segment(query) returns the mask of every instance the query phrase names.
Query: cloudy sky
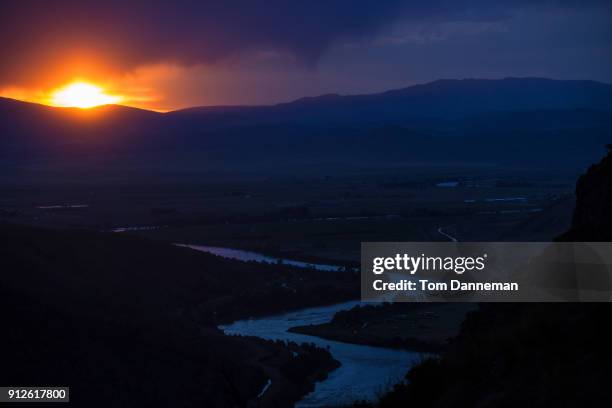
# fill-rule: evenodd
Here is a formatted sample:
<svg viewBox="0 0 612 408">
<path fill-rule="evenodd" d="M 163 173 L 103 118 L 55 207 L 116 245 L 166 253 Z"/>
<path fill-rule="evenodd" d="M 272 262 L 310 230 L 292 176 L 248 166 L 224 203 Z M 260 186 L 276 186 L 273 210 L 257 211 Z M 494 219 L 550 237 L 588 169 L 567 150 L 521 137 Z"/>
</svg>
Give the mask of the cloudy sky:
<svg viewBox="0 0 612 408">
<path fill-rule="evenodd" d="M 0 2 L 0 33 L 4 41 L 0 51 L 0 95 L 41 102 L 50 91 L 72 81 L 82 80 L 99 84 L 112 93 L 123 95 L 125 104 L 162 110 L 198 105 L 240 104 L 266 104 L 326 93 L 354 94 L 376 92 L 444 78 L 498 78 L 510 76 L 533 76 L 564 79 L 587 79 L 612 82 L 612 2 L 604 0 L 530 0 L 490 1 L 484 0 L 370 1 L 350 0 L 300 1 L 281 0 L 169 1 L 46 1 L 23 0 Z"/>
</svg>

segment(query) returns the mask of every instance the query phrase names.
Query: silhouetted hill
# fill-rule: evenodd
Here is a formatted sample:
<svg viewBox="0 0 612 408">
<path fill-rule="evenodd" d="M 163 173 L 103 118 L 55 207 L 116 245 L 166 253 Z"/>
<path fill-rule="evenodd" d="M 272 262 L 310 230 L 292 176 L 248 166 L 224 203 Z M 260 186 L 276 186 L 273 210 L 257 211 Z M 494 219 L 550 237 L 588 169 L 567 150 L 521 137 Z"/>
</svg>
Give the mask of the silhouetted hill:
<svg viewBox="0 0 612 408">
<path fill-rule="evenodd" d="M 105 105 L 88 109 L 54 107 L 0 97 L 0 116 L 4 126 L 14 124 L 22 127 L 33 126 L 49 123 L 60 123 L 64 122 L 67 127 L 70 123 L 74 126 L 83 125 L 114 126 L 127 122 L 136 122 L 142 120 L 151 120 L 162 115 L 156 112 L 120 105 Z"/>
<path fill-rule="evenodd" d="M 555 110 L 590 109 L 601 110 L 612 110 L 612 85 L 591 81 L 561 81 L 537 78 L 508 78 L 499 80 L 468 79 L 462 80 L 440 80 L 429 83 L 376 94 L 345 96 L 333 94 L 298 99 L 292 102 L 260 107 L 192 108 L 169 113 L 169 116 L 212 118 L 219 121 L 232 119 L 235 123 L 250 124 L 270 122 L 295 122 L 305 124 L 380 124 L 426 118 L 444 119 L 465 117 L 485 112 L 506 111 Z"/>
<path fill-rule="evenodd" d="M 66 385 L 71 387 L 71 405 L 81 407 L 181 406 L 186 407 L 218 406 L 223 407 L 244 406 L 259 393 L 269 377 L 266 372 L 290 371 L 274 379 L 281 389 L 275 406 L 286 406 L 310 389 L 314 373 L 335 367 L 329 354 L 323 350 L 287 348 L 270 342 L 224 336 L 216 327 L 217 323 L 296 308 L 340 301 L 356 296 L 357 285 L 350 285 L 352 277 L 313 271 L 301 271 L 285 267 L 230 261 L 184 248 L 116 234 L 69 230 L 60 231 L 31 228 L 0 223 L 0 315 L 3 325 L 0 341 L 0 384 Z M 274 361 L 258 363 L 268 356 L 275 356 Z"/>
<path fill-rule="evenodd" d="M 571 168 L 596 158 L 600 147 L 612 130 L 612 85 L 589 81 L 560 81 L 531 78 L 510 78 L 501 80 L 443 80 L 379 94 L 350 96 L 328 95 L 300 99 L 293 102 L 268 106 L 239 106 L 192 108 L 163 114 L 118 106 L 109 106 L 86 110 L 53 108 L 0 98 L 0 156 L 21 165 L 45 159 L 50 167 L 74 157 L 80 158 L 86 166 L 104 156 L 106 168 L 112 169 L 135 164 L 143 171 L 160 168 L 180 170 L 201 168 L 204 163 L 210 171 L 257 167 L 263 174 L 272 166 L 314 165 L 327 161 L 351 166 L 358 162 L 372 164 L 392 162 L 471 163 L 495 163 L 507 165 Z"/>
<path fill-rule="evenodd" d="M 573 215 L 572 224 L 570 230 L 558 239 L 565 241 L 612 241 L 612 150 L 609 150 L 607 156 L 598 163 L 590 167 L 587 172 L 579 178 L 576 189 L 576 206 Z"/>
<path fill-rule="evenodd" d="M 92 149 L 113 145 L 128 143 L 137 137 L 139 143 L 146 139 L 147 135 L 158 126 L 158 119 L 162 116 L 155 112 L 118 105 L 106 105 L 90 109 L 62 108 L 30 103 L 4 98 L 0 98 L 0 143 L 2 147 L 0 157 L 23 156 L 60 152 L 65 153 L 76 146 Z"/>
</svg>

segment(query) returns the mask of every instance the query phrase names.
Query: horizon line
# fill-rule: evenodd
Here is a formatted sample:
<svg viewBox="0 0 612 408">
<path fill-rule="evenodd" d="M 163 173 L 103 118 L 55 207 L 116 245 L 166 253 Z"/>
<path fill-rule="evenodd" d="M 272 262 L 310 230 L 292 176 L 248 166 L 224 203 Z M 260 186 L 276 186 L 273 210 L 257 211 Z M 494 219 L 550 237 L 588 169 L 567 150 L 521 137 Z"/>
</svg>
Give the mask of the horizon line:
<svg viewBox="0 0 612 408">
<path fill-rule="evenodd" d="M 440 78 L 426 82 L 418 83 L 397 88 L 393 88 L 375 92 L 350 94 L 330 93 L 319 94 L 312 96 L 302 96 L 291 100 L 265 104 L 237 104 L 215 105 L 195 105 L 169 110 L 145 108 L 127 104 L 107 104 L 86 108 L 63 106 L 56 106 L 38 102 L 4 96 L 0 95 L 0 99 L 10 100 L 16 102 L 42 106 L 42 107 L 60 110 L 73 110 L 85 112 L 89 111 L 91 112 L 107 107 L 119 107 L 160 114 L 165 114 L 198 109 L 226 109 L 245 108 L 271 107 L 290 104 L 301 101 L 333 96 L 334 97 L 352 97 L 382 95 L 390 92 L 399 91 L 422 86 L 430 85 L 438 82 L 449 81 L 493 81 L 516 80 L 540 80 L 560 82 L 591 82 L 609 86 L 612 86 L 612 83 L 597 80 L 585 79 L 560 79 L 532 76 L 521 77 L 507 76 L 498 78 Z"/>
</svg>

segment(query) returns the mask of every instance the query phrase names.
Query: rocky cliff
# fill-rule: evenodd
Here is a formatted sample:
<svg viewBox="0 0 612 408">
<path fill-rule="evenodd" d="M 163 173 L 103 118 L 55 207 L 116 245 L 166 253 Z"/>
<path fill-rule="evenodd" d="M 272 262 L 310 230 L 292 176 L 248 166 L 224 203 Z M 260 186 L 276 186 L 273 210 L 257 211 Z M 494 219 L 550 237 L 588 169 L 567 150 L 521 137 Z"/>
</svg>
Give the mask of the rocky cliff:
<svg viewBox="0 0 612 408">
<path fill-rule="evenodd" d="M 608 154 L 598 163 L 590 167 L 586 173 L 579 178 L 576 188 L 576 205 L 570 230 L 561 236 L 558 240 L 569 241 L 612 241 L 612 145 L 608 145 Z"/>
<path fill-rule="evenodd" d="M 410 371 L 407 376 L 408 383 L 400 385 L 374 405 L 378 408 L 390 408 L 407 406 L 432 407 L 485 407 L 489 408 L 526 406 L 535 407 L 585 407 L 609 405 L 608 379 L 612 370 L 612 356 L 609 350 L 611 336 L 605 328 L 612 310 L 609 303 L 484 303 L 467 317 L 460 332 L 439 358 L 427 360 Z M 579 179 L 576 190 L 576 205 L 570 230 L 558 238 L 559 241 L 612 241 L 612 151 L 601 162 L 594 165 Z M 367 404 L 355 404 L 360 407 L 371 406 Z"/>
</svg>

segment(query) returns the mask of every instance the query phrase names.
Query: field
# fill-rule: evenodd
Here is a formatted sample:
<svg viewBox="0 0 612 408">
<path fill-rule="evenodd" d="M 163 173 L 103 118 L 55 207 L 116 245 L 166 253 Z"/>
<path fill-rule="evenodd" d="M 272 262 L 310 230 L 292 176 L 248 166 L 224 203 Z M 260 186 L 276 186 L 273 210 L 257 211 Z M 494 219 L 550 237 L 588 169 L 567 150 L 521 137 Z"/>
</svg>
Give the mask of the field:
<svg viewBox="0 0 612 408">
<path fill-rule="evenodd" d="M 442 241 L 454 238 L 465 241 L 526 240 L 549 240 L 566 229 L 572 215 L 575 175 L 532 171 L 528 172 L 491 167 L 405 167 L 353 170 L 331 176 L 314 171 L 298 177 L 287 174 L 261 179 L 245 176 L 220 180 L 211 177 L 150 180 L 140 180 L 127 177 L 75 182 L 60 179 L 45 183 L 2 183 L 4 193 L 0 202 L 0 217 L 5 220 L 46 227 L 69 227 L 137 234 L 161 241 L 242 248 L 297 259 L 335 263 L 357 263 L 361 241 Z"/>
</svg>

